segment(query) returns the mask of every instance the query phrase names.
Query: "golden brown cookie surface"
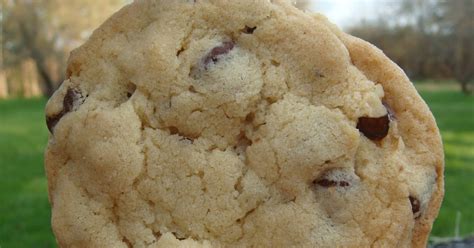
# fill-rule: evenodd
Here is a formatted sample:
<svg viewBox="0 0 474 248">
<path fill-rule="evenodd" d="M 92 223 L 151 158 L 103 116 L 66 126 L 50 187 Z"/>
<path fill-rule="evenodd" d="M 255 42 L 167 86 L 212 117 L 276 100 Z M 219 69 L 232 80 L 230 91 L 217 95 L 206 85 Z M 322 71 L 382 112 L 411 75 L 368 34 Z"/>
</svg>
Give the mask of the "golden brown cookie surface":
<svg viewBox="0 0 474 248">
<path fill-rule="evenodd" d="M 245 247 L 369 247 L 423 247 L 443 196 L 443 156 L 439 133 L 431 113 L 401 70 L 370 44 L 344 34 L 322 17 L 301 12 L 284 1 L 162 1 L 140 0 L 122 9 L 97 30 L 87 43 L 73 52 L 69 61 L 68 78 L 50 100 L 46 109 L 48 126 L 52 133 L 46 153 L 46 164 L 52 208 L 53 228 L 60 245 L 64 247 Z"/>
</svg>

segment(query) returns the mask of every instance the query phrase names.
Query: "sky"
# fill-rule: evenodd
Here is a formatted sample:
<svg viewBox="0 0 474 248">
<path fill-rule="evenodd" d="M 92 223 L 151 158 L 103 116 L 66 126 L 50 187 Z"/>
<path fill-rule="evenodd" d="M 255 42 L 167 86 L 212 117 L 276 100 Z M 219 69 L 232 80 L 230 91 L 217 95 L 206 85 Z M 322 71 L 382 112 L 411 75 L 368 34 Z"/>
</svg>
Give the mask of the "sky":
<svg viewBox="0 0 474 248">
<path fill-rule="evenodd" d="M 385 11 L 389 10 L 391 5 L 395 4 L 397 0 L 311 0 L 310 10 L 314 12 L 318 12 L 325 15 L 334 23 L 343 28 L 347 28 L 356 23 L 364 19 L 369 20 L 374 20 Z"/>
</svg>

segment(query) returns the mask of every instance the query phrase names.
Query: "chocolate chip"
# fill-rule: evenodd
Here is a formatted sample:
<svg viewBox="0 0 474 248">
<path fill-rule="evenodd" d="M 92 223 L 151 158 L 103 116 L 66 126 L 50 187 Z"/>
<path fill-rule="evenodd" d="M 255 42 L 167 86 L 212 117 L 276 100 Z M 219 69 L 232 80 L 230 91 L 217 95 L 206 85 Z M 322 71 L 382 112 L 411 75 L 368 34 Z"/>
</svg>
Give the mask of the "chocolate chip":
<svg viewBox="0 0 474 248">
<path fill-rule="evenodd" d="M 258 27 L 254 26 L 256 27 L 250 27 L 246 25 L 241 31 L 242 32 L 248 34 L 253 34 L 253 33 L 256 29 Z"/>
<path fill-rule="evenodd" d="M 82 94 L 80 90 L 78 89 L 72 88 L 68 88 L 68 89 L 63 100 L 63 109 L 58 113 L 51 116 L 46 116 L 46 123 L 49 130 L 52 134 L 55 126 L 64 115 L 72 111 L 76 105 L 79 105 L 83 103 Z"/>
<path fill-rule="evenodd" d="M 412 211 L 415 217 L 415 218 L 419 217 L 420 205 L 420 201 L 416 198 L 412 196 L 409 196 L 410 204 L 411 202 Z"/>
<path fill-rule="evenodd" d="M 344 181 L 340 181 L 339 184 L 339 186 L 343 187 L 347 187 L 351 185 L 349 183 Z"/>
<path fill-rule="evenodd" d="M 358 119 L 357 128 L 361 132 L 368 138 L 372 140 L 380 140 L 384 138 L 388 133 L 389 129 L 389 123 L 390 121 L 388 115 L 387 115 L 380 117 L 376 118 L 368 117 L 361 117 Z"/>
<path fill-rule="evenodd" d="M 228 53 L 233 49 L 235 45 L 234 42 L 230 41 L 226 41 L 221 45 L 213 48 L 206 56 L 203 61 L 205 68 L 206 70 L 211 62 L 213 63 L 216 63 L 222 55 L 224 55 Z"/>
<path fill-rule="evenodd" d="M 340 189 L 350 187 L 356 187 L 358 183 L 359 179 L 352 169 L 348 168 L 332 168 L 327 170 L 321 174 L 317 178 L 312 181 L 312 185 L 316 187 L 312 188 L 316 190 L 321 187 L 326 188 L 338 187 L 336 188 Z"/>
<path fill-rule="evenodd" d="M 206 56 L 204 56 L 200 63 L 191 67 L 190 70 L 189 76 L 195 79 L 200 79 L 203 73 L 203 72 L 208 70 L 210 66 L 211 65 L 217 63 L 221 57 L 228 53 L 234 48 L 235 44 L 233 41 L 227 41 L 225 42 L 224 42 L 220 45 L 210 50 Z"/>
<path fill-rule="evenodd" d="M 66 114 L 67 113 L 73 110 L 75 104 L 79 103 L 78 102 L 82 97 L 80 90 L 73 88 L 68 88 L 68 89 L 65 96 L 63 100 L 63 110 Z"/>
<path fill-rule="evenodd" d="M 51 133 L 53 133 L 53 129 L 58 122 L 62 117 L 64 115 L 62 110 L 59 114 L 57 114 L 50 116 L 46 116 L 46 122 L 48 129 Z"/>
<path fill-rule="evenodd" d="M 349 182 L 343 181 L 337 181 L 326 179 L 325 178 L 320 180 L 316 180 L 312 183 L 315 184 L 316 184 L 326 188 L 330 187 L 334 187 L 338 186 L 342 187 L 346 187 L 350 186 Z"/>
<path fill-rule="evenodd" d="M 313 182 L 315 184 L 317 184 L 323 187 L 332 187 L 337 186 L 337 182 L 331 180 L 325 179 L 321 179 L 321 180 Z"/>
</svg>

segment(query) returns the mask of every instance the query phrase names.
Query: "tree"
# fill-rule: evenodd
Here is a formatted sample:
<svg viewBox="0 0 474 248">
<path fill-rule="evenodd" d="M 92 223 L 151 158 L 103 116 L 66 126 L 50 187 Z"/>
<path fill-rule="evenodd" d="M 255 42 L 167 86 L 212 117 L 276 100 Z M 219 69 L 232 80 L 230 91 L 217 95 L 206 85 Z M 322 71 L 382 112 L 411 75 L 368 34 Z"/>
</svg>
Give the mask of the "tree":
<svg viewBox="0 0 474 248">
<path fill-rule="evenodd" d="M 411 78 L 454 78 L 459 82 L 464 93 L 470 93 L 469 82 L 473 83 L 474 61 L 474 1 L 468 0 L 445 1 L 441 0 L 399 0 L 392 15 L 384 17 L 386 21 L 378 20 L 374 22 L 362 23 L 352 28 L 350 32 L 373 43 L 381 49 L 404 69 Z"/>
<path fill-rule="evenodd" d="M 77 0 L 73 1 L 53 0 L 2 0 L 2 25 L 3 31 L 2 36 L 3 58 L 4 67 L 19 67 L 24 60 L 33 59 L 36 69 L 41 80 L 43 94 L 47 96 L 51 95 L 64 78 L 63 72 L 68 53 L 83 42 L 100 23 L 123 4 L 124 0 Z M 49 60 L 58 66 L 59 71 L 52 71 L 48 64 Z"/>
<path fill-rule="evenodd" d="M 448 2 L 442 1 L 438 2 L 438 6 L 442 10 L 442 14 L 439 19 L 440 30 L 448 34 L 451 41 L 454 47 L 453 51 L 454 53 L 450 55 L 454 60 L 452 64 L 452 71 L 455 78 L 461 85 L 461 88 L 464 93 L 472 93 L 472 89 L 468 88 L 468 83 L 472 83 L 474 79 L 474 1 L 470 0 L 457 0 Z"/>
<path fill-rule="evenodd" d="M 467 94 L 472 90 L 468 88 L 468 83 L 474 80 L 473 72 L 474 64 L 474 1 L 470 0 L 442 1 L 444 0 L 403 0 L 400 13 L 405 13 L 405 16 L 413 16 L 415 21 L 414 24 L 418 32 L 428 38 L 424 44 L 431 42 L 439 51 L 436 55 L 442 58 L 451 71 L 451 76 L 457 80 L 461 85 L 462 91 Z M 442 50 L 449 51 L 449 53 L 443 53 Z"/>
</svg>

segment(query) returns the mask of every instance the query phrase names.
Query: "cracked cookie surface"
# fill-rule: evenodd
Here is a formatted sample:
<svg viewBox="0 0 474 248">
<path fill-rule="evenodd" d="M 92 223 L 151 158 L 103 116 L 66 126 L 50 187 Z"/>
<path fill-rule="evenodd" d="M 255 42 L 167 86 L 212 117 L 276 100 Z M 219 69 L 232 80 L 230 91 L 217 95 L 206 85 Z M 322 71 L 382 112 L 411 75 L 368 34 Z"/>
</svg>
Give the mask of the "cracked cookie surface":
<svg viewBox="0 0 474 248">
<path fill-rule="evenodd" d="M 443 154 L 439 133 L 431 113 L 403 72 L 376 48 L 344 33 L 320 15 L 301 12 L 286 1 L 203 1 L 138 0 L 122 9 L 101 26 L 84 45 L 72 52 L 68 63 L 67 78 L 46 106 L 46 118 L 51 134 L 45 157 L 54 232 L 60 247 L 424 247 L 443 196 Z"/>
</svg>

